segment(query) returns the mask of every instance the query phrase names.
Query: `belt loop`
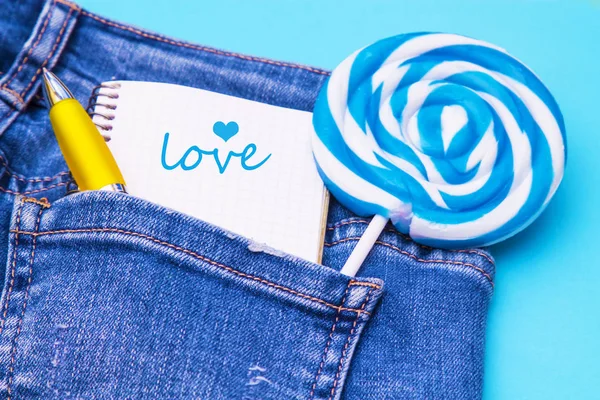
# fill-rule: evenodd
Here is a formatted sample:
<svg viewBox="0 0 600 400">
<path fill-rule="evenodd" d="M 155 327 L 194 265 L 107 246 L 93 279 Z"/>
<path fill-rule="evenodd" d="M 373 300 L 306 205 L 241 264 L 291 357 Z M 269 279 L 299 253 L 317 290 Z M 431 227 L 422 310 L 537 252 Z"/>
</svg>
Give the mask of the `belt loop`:
<svg viewBox="0 0 600 400">
<path fill-rule="evenodd" d="M 16 116 L 17 112 L 22 110 L 31 99 L 40 85 L 42 69 L 47 68 L 51 69 L 56 63 L 69 38 L 81 10 L 79 6 L 66 0 L 47 0 L 45 4 L 31 35 L 20 52 L 12 66 L 0 80 L 0 97 L 3 102 L 10 105 L 6 112 L 0 100 L 0 131 Z"/>
</svg>

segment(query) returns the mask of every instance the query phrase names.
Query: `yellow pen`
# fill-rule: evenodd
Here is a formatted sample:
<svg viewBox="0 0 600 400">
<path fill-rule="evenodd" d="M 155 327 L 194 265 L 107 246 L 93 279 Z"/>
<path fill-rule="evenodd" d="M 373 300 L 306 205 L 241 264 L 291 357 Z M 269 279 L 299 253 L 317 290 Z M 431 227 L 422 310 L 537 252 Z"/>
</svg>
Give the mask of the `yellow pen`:
<svg viewBox="0 0 600 400">
<path fill-rule="evenodd" d="M 50 120 L 60 148 L 67 164 L 80 190 L 105 190 L 121 192 L 126 192 L 125 182 L 116 162 L 104 139 L 81 104 L 76 100 L 66 86 L 52 73 L 43 69 L 43 82 L 44 93 L 49 109 Z"/>
</svg>

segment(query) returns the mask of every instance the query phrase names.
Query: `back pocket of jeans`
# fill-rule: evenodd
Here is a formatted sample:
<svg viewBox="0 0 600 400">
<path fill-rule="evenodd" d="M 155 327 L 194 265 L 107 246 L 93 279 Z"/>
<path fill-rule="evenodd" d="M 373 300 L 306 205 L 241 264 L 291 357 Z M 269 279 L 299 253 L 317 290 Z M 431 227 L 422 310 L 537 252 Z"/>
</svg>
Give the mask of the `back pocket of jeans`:
<svg viewBox="0 0 600 400">
<path fill-rule="evenodd" d="M 1 303 L 0 361 L 7 394 L 17 397 L 75 398 L 330 399 L 339 397 L 355 346 L 381 294 L 382 282 L 376 279 L 351 279 L 332 269 L 295 258 L 187 216 L 131 196 L 106 192 L 87 192 L 67 196 L 50 205 L 19 197 L 16 202 L 12 218 L 6 282 Z"/>
</svg>

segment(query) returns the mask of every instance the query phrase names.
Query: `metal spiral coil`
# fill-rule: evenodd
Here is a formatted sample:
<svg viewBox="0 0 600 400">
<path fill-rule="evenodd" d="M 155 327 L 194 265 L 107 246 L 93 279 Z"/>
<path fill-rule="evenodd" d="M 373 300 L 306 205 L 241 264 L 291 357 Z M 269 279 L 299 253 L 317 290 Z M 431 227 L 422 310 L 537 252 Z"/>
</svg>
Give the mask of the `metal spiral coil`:
<svg viewBox="0 0 600 400">
<path fill-rule="evenodd" d="M 110 141 L 111 137 L 105 132 L 110 132 L 113 128 L 112 124 L 109 122 L 114 120 L 115 115 L 112 111 L 116 110 L 117 106 L 110 100 L 115 100 L 119 98 L 119 94 L 115 91 L 120 88 L 122 84 L 115 82 L 111 82 L 107 83 L 102 83 L 94 87 L 91 93 L 86 111 L 90 117 L 98 116 L 107 122 L 101 123 L 94 121 L 94 124 L 99 128 L 100 132 L 106 141 Z M 105 91 L 101 92 L 102 89 L 110 89 L 114 91 Z M 102 110 L 98 108 L 102 106 Z"/>
</svg>

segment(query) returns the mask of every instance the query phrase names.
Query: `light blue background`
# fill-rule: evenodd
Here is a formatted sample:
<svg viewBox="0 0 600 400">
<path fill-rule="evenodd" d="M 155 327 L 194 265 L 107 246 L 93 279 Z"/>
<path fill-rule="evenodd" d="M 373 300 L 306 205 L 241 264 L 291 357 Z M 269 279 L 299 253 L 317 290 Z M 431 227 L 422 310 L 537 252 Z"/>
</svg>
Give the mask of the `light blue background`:
<svg viewBox="0 0 600 400">
<path fill-rule="evenodd" d="M 596 259 L 600 245 L 600 113 L 600 0 L 406 0 L 402 1 L 364 0 L 224 0 L 204 1 L 80 0 L 80 4 L 91 11 L 170 36 L 223 49 L 332 69 L 351 52 L 380 38 L 411 31 L 442 31 L 458 33 L 486 40 L 504 47 L 535 70 L 557 98 L 566 119 L 569 153 L 566 176 L 555 198 L 541 218 L 522 234 L 491 249 L 497 260 L 497 284 L 490 311 L 487 339 L 485 400 L 544 399 L 600 399 L 600 268 Z"/>
</svg>

